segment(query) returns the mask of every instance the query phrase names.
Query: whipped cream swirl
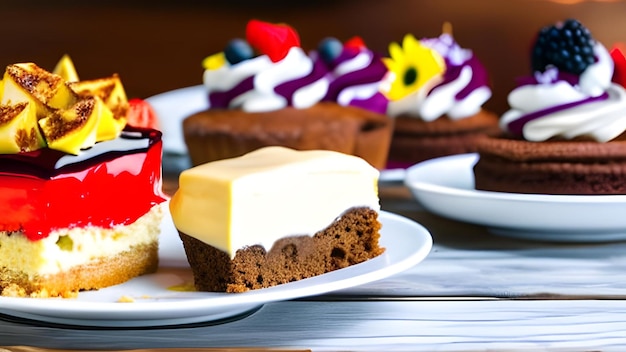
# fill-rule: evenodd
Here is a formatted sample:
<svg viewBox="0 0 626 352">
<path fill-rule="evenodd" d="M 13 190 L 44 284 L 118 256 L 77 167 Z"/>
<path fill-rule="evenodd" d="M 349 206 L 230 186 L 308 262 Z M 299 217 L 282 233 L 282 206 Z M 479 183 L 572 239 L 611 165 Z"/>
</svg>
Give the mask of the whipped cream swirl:
<svg viewBox="0 0 626 352">
<path fill-rule="evenodd" d="M 483 104 L 492 96 L 492 92 L 488 85 L 488 75 L 483 65 L 469 49 L 461 48 L 449 33 L 444 33 L 437 38 L 419 40 L 422 44 L 435 50 L 445 59 L 446 69 L 443 75 L 434 76 L 426 85 L 399 100 L 390 102 L 388 112 L 392 116 L 405 115 L 420 118 L 426 121 L 432 121 L 442 116 L 446 115 L 450 118 L 455 120 L 473 116 L 481 110 Z M 389 79 L 396 79 L 394 76 Z"/>
<path fill-rule="evenodd" d="M 327 101 L 334 101 L 343 106 L 357 106 L 372 111 L 383 113 L 387 111 L 388 100 L 381 92 L 381 85 L 388 70 L 382 61 L 380 56 L 365 48 L 345 48 L 339 56 L 332 63 L 330 69 L 333 78 L 330 84 L 328 92 L 324 99 Z"/>
<path fill-rule="evenodd" d="M 580 137 L 588 137 L 600 142 L 607 142 L 622 134 L 626 129 L 626 92 L 623 87 L 611 82 L 614 66 L 611 56 L 602 44 L 596 43 L 594 47 L 596 62 L 588 67 L 579 77 L 559 71 L 552 66 L 542 73 L 536 72 L 534 76 L 509 94 L 508 101 L 511 109 L 502 115 L 500 122 L 502 128 L 529 141 L 544 141 L 555 137 L 569 139 Z"/>
<path fill-rule="evenodd" d="M 204 72 L 203 81 L 209 95 L 209 108 L 240 108 L 247 112 L 259 112 L 276 110 L 291 106 L 298 108 L 307 108 L 322 100 L 328 91 L 329 81 L 325 67 L 320 63 L 316 63 L 299 47 L 292 47 L 284 59 L 274 64 L 266 54 L 232 65 L 226 64 L 217 69 L 208 69 Z"/>
</svg>

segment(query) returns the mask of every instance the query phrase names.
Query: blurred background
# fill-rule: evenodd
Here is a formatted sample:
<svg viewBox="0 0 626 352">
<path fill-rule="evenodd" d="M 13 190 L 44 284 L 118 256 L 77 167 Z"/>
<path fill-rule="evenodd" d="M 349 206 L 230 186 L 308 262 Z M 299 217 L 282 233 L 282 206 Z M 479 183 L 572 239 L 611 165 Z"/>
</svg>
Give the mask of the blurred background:
<svg viewBox="0 0 626 352">
<path fill-rule="evenodd" d="M 452 24 L 455 37 L 461 46 L 471 48 L 489 70 L 494 94 L 487 107 L 499 113 L 507 110 L 506 95 L 515 85 L 515 78 L 529 73 L 529 48 L 541 27 L 566 18 L 576 18 L 589 28 L 596 39 L 609 48 L 616 42 L 626 42 L 626 1 L 528 0 L 326 0 L 319 1 L 289 0 L 149 1 L 46 1 L 2 0 L 0 30 L 3 45 L 0 51 L 0 65 L 31 61 L 50 71 L 65 52 L 72 57 L 81 79 L 99 78 L 115 73 L 120 74 L 129 97 L 145 98 L 168 90 L 201 84 L 201 59 L 223 49 L 229 39 L 244 36 L 246 22 L 252 18 L 273 22 L 283 22 L 291 25 L 299 32 L 303 47 L 308 50 L 315 48 L 320 40 L 330 35 L 344 41 L 355 35 L 361 36 L 370 48 L 388 56 L 387 46 L 392 41 L 401 41 L 405 33 L 413 33 L 417 38 L 439 36 L 445 20 Z"/>
</svg>

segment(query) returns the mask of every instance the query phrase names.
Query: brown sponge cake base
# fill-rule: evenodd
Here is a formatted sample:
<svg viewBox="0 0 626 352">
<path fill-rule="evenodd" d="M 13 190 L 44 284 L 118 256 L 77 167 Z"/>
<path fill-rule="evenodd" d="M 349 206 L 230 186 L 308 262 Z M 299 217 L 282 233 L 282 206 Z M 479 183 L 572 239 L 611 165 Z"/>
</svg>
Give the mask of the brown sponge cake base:
<svg viewBox="0 0 626 352">
<path fill-rule="evenodd" d="M 626 194 L 626 141 L 616 141 L 605 143 L 599 143 L 588 141 L 556 141 L 538 142 L 501 138 L 485 138 L 479 142 L 479 159 L 474 167 L 475 189 L 514 193 L 580 195 L 599 195 Z"/>
<path fill-rule="evenodd" d="M 368 208 L 353 208 L 345 213 L 327 228 L 311 236 L 306 235 L 289 237 L 281 239 L 267 252 L 262 246 L 254 245 L 238 250 L 232 260 L 227 253 L 183 233 L 179 231 L 194 278 L 196 290 L 218 292 L 244 292 L 250 290 L 264 288 L 312 277 L 360 263 L 377 256 L 385 251 L 377 244 L 380 237 L 379 231 L 381 227 L 377 212 Z"/>
<path fill-rule="evenodd" d="M 135 246 L 113 257 L 101 258 L 87 264 L 73 267 L 69 270 L 52 275 L 38 276 L 29 279 L 27 274 L 7 268 L 0 268 L 0 287 L 4 288 L 1 292 L 3 296 L 13 296 L 22 297 L 26 296 L 37 297 L 52 297 L 61 296 L 66 298 L 75 296 L 81 290 L 98 289 L 122 283 L 140 275 L 156 271 L 158 263 L 158 244 L 156 243 Z"/>
<path fill-rule="evenodd" d="M 500 133 L 497 115 L 482 109 L 478 114 L 464 119 L 454 120 L 444 116 L 433 121 L 428 122 L 418 118 L 406 116 L 400 116 L 396 118 L 392 140 L 388 157 L 391 162 L 411 165 L 426 160 L 443 156 L 475 152 L 477 140 L 485 135 L 496 135 Z"/>
<path fill-rule="evenodd" d="M 317 149 L 332 150 L 361 157 L 380 170 L 385 166 L 392 132 L 393 120 L 386 116 L 355 107 L 345 107 L 334 103 L 323 102 L 306 109 L 297 109 L 292 107 L 266 112 L 249 113 L 239 110 L 211 109 L 194 114 L 183 120 L 183 131 L 192 164 L 197 165 L 217 160 L 236 157 L 266 146 L 282 146 L 298 150 L 306 150 Z"/>
</svg>

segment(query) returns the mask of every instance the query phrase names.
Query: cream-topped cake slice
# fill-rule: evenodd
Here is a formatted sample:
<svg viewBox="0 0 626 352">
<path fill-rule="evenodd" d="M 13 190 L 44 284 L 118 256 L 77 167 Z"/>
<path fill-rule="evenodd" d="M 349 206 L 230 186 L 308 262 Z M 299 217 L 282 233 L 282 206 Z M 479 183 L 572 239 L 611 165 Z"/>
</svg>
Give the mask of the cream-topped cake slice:
<svg viewBox="0 0 626 352">
<path fill-rule="evenodd" d="M 267 147 L 237 158 L 227 159 L 202 165 L 183 172 L 180 178 L 180 191 L 172 198 L 171 207 L 177 228 L 186 233 L 216 247 L 234 257 L 236 250 L 248 245 L 261 244 L 268 250 L 277 239 L 290 235 L 314 233 L 332 223 L 334 219 L 345 211 L 356 206 L 365 206 L 375 210 L 379 209 L 377 190 L 378 171 L 366 163 L 363 159 L 335 152 L 318 150 L 312 151 L 297 151 L 281 147 Z M 294 197 L 298 197 L 300 201 L 294 202 Z"/>
<path fill-rule="evenodd" d="M 351 257 L 358 257 L 362 261 L 382 253 L 377 241 L 380 224 L 376 218 L 379 210 L 378 185 L 379 171 L 361 158 L 332 151 L 320 150 L 299 151 L 277 146 L 262 148 L 241 157 L 212 162 L 186 170 L 180 176 L 179 189 L 170 202 L 170 209 L 175 224 L 181 234 L 192 268 L 200 262 L 208 263 L 216 258 L 199 258 L 210 253 L 197 254 L 197 247 L 209 246 L 224 259 L 219 265 L 228 267 L 228 271 L 243 271 L 232 269 L 247 261 L 245 272 L 249 272 L 250 257 L 246 252 L 252 247 L 262 248 L 263 260 L 269 260 L 274 250 L 298 272 L 285 273 L 285 263 L 281 262 L 282 268 L 269 269 L 259 278 L 258 273 L 247 275 L 250 282 L 227 283 L 226 290 L 237 291 L 268 286 L 320 274 L 338 268 L 328 264 Z M 334 227 L 332 237 L 342 238 L 342 244 L 336 243 L 326 236 L 324 241 L 315 244 L 313 238 Z M 197 289 L 221 290 L 204 286 L 195 274 Z M 277 271 L 286 278 L 279 280 L 271 278 Z M 354 259 L 347 259 L 348 264 L 342 263 L 339 267 L 355 264 Z M 338 226 L 341 221 L 352 224 Z M 291 253 L 291 258 L 283 253 L 287 250 Z M 298 238 L 296 242 L 284 240 Z"/>
</svg>

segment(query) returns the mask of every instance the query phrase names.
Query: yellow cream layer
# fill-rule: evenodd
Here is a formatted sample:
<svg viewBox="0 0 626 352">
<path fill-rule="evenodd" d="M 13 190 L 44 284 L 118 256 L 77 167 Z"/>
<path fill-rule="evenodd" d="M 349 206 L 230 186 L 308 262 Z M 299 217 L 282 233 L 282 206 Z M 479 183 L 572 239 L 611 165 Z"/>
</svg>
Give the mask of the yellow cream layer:
<svg viewBox="0 0 626 352">
<path fill-rule="evenodd" d="M 311 235 L 325 228 L 344 212 L 352 207 L 365 206 L 379 211 L 378 186 L 379 171 L 361 158 L 331 151 L 316 150 L 312 151 L 297 151 L 282 147 L 266 147 L 237 158 L 222 160 L 201 165 L 184 171 L 179 178 L 179 189 L 170 201 L 170 210 L 175 225 L 182 232 L 217 248 L 234 257 L 236 250 L 248 246 L 259 244 L 269 250 L 275 241 L 286 236 L 301 235 Z"/>
<path fill-rule="evenodd" d="M 44 275 L 53 274 L 67 270 L 74 266 L 85 264 L 102 257 L 113 256 L 128 250 L 133 246 L 153 243 L 158 240 L 163 210 L 163 204 L 155 206 L 147 213 L 131 224 L 126 226 L 119 226 L 109 229 L 104 229 L 95 227 L 64 229 L 54 231 L 47 237 L 38 241 L 31 241 L 19 233 L 12 233 L 0 232 L 0 267 L 6 267 L 26 273 L 32 278 L 36 275 Z"/>
</svg>

